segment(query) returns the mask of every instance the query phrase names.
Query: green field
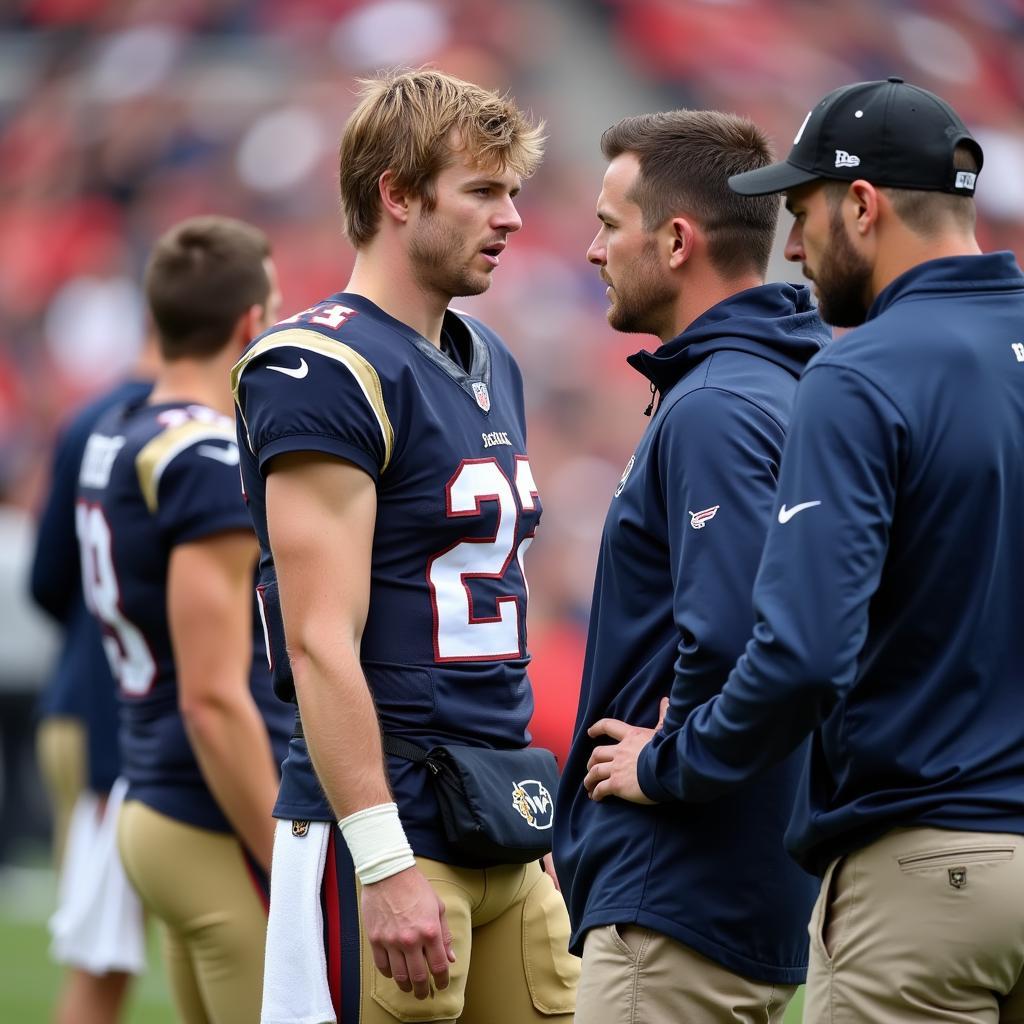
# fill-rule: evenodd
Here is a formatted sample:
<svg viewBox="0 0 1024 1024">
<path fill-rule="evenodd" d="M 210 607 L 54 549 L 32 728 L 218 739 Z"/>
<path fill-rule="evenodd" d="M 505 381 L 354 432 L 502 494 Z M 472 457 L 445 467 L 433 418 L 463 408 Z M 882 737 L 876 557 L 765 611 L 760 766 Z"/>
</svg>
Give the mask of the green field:
<svg viewBox="0 0 1024 1024">
<path fill-rule="evenodd" d="M 43 869 L 0 869 L 0 1021 L 22 1024 L 48 1024 L 61 975 L 47 956 L 48 936 L 44 922 L 54 900 L 54 882 L 51 874 Z M 149 970 L 134 987 L 124 1024 L 172 1024 L 175 1020 L 155 945 L 151 941 Z M 786 1024 L 799 1024 L 802 999 L 800 993 L 786 1015 Z"/>
<path fill-rule="evenodd" d="M 0 867 L 0 1021 L 22 1024 L 50 1024 L 52 1007 L 61 981 L 61 971 L 47 957 L 49 939 L 45 922 L 55 900 L 55 884 L 51 872 L 37 867 L 26 869 Z M 155 945 L 151 940 L 149 970 L 134 986 L 124 1024 L 174 1024 L 175 1020 Z"/>
</svg>

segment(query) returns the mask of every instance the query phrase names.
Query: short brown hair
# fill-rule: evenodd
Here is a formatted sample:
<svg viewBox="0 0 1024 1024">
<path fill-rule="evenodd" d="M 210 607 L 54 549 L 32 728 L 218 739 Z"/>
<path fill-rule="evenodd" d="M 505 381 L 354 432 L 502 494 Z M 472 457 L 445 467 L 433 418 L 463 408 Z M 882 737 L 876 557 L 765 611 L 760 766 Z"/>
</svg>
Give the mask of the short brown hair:
<svg viewBox="0 0 1024 1024">
<path fill-rule="evenodd" d="M 973 197 L 948 193 L 892 188 L 885 188 L 895 212 L 908 227 L 923 237 L 934 237 L 951 221 L 956 227 L 970 232 L 974 231 L 976 220 L 976 209 Z M 960 143 L 954 151 L 954 169 L 977 173 L 979 169 L 977 156 L 971 147 Z"/>
<path fill-rule="evenodd" d="M 269 298 L 270 284 L 264 263 L 270 254 L 269 240 L 262 231 L 242 221 L 220 216 L 201 216 L 188 219 L 171 228 L 155 244 L 146 269 L 144 283 L 146 296 L 164 359 L 213 356 L 224 347 L 240 317 L 253 306 L 265 305 Z"/>
<path fill-rule="evenodd" d="M 509 169 L 523 178 L 531 176 L 543 154 L 543 122 L 535 124 L 507 97 L 435 70 L 422 69 L 387 73 L 373 79 L 359 79 L 361 101 L 346 123 L 340 145 L 340 190 L 346 234 L 356 248 L 368 242 L 376 234 L 380 216 L 378 180 L 387 169 L 393 171 L 396 185 L 421 198 L 426 209 L 432 209 L 437 201 L 433 186 L 437 175 L 453 159 L 452 132 L 456 132 L 463 151 L 473 155 L 482 166 L 501 171 Z"/>
<path fill-rule="evenodd" d="M 962 231 L 974 232 L 976 222 L 976 207 L 972 196 L 926 190 L 878 186 L 879 190 L 888 196 L 895 214 L 912 231 L 925 238 L 933 238 L 951 224 Z M 954 149 L 954 166 L 956 170 L 979 172 L 979 164 L 976 154 L 970 146 L 961 144 Z M 832 210 L 836 209 L 849 188 L 850 182 L 829 180 L 824 182 L 827 199 Z"/>
<path fill-rule="evenodd" d="M 697 219 L 708 238 L 710 261 L 727 278 L 753 269 L 762 275 L 766 272 L 779 213 L 779 196 L 741 197 L 728 187 L 727 177 L 771 164 L 774 150 L 763 132 L 748 119 L 722 112 L 684 109 L 625 118 L 604 131 L 601 141 L 602 151 L 609 161 L 624 153 L 636 154 L 641 172 L 628 198 L 641 208 L 645 230 L 652 231 L 672 216 L 683 211 Z"/>
</svg>

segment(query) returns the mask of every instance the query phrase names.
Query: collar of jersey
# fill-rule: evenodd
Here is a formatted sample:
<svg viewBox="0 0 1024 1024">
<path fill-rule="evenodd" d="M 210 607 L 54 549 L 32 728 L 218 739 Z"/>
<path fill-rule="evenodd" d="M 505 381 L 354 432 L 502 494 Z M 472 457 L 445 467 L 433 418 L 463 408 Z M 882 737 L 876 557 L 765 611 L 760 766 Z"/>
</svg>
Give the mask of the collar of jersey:
<svg viewBox="0 0 1024 1024">
<path fill-rule="evenodd" d="M 491 364 L 490 351 L 486 343 L 469 320 L 449 309 L 445 313 L 446 326 L 454 320 L 469 333 L 471 348 L 470 368 L 468 372 L 425 338 L 406 324 L 391 316 L 366 297 L 353 293 L 343 293 L 334 297 L 337 301 L 352 305 L 374 317 L 385 322 L 415 347 L 419 352 L 452 380 L 478 405 L 472 386 L 474 382 L 484 382 L 490 390 Z"/>
</svg>

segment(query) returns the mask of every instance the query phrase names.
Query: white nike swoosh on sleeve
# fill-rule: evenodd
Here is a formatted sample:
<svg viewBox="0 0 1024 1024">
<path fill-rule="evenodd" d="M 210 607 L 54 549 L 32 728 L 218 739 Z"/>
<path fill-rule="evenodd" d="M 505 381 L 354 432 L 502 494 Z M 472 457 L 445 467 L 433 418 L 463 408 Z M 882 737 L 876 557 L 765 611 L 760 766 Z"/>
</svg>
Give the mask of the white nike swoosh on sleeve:
<svg viewBox="0 0 1024 1024">
<path fill-rule="evenodd" d="M 821 505 L 823 503 L 819 500 L 804 502 L 787 509 L 785 502 L 781 507 L 778 514 L 778 523 L 785 524 L 798 513 L 809 508 Z"/>
<path fill-rule="evenodd" d="M 237 446 L 233 443 L 225 447 L 221 447 L 210 445 L 202 445 L 198 447 L 197 452 L 199 455 L 210 458 L 228 465 L 238 465 L 239 461 L 239 454 Z"/>
<path fill-rule="evenodd" d="M 284 374 L 297 379 L 301 379 L 307 376 L 309 368 L 304 358 L 300 358 L 300 364 L 294 368 L 272 365 L 268 364 L 267 368 Z"/>
</svg>

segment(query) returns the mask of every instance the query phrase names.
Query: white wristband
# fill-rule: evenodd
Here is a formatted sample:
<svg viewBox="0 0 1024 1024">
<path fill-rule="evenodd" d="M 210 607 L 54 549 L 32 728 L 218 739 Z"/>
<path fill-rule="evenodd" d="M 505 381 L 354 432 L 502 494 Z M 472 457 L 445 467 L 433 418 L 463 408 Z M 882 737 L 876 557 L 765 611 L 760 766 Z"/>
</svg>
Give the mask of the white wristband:
<svg viewBox="0 0 1024 1024">
<path fill-rule="evenodd" d="M 338 824 L 353 861 L 356 874 L 362 884 L 372 884 L 415 865 L 414 856 L 400 821 L 396 804 L 392 802 L 363 809 L 341 819 Z"/>
</svg>

